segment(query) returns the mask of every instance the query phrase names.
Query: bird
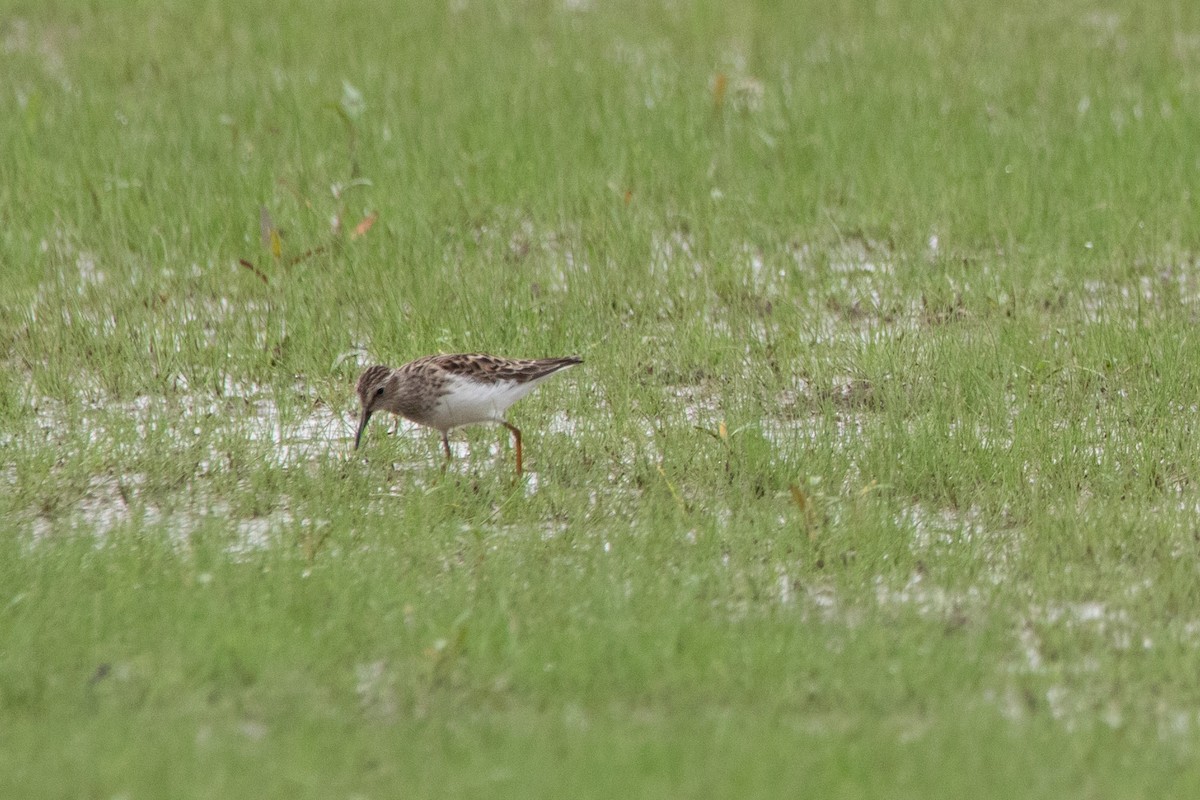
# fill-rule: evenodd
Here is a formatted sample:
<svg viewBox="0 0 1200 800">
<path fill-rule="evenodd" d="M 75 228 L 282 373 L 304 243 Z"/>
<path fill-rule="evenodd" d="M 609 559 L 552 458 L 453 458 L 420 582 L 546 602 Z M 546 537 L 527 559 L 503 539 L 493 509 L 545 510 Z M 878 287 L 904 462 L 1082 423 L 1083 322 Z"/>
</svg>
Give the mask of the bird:
<svg viewBox="0 0 1200 800">
<path fill-rule="evenodd" d="M 450 430 L 465 425 L 490 422 L 501 424 L 512 433 L 515 443 L 517 476 L 524 473 L 521 430 L 504 418 L 508 408 L 552 375 L 583 362 L 579 356 L 537 359 L 514 359 L 479 353 L 424 356 L 396 368 L 380 365 L 367 367 L 358 378 L 356 389 L 362 407 L 354 448 L 359 448 L 370 418 L 377 411 L 387 411 L 440 432 L 446 458 L 443 469 L 452 459 L 448 436 Z"/>
</svg>

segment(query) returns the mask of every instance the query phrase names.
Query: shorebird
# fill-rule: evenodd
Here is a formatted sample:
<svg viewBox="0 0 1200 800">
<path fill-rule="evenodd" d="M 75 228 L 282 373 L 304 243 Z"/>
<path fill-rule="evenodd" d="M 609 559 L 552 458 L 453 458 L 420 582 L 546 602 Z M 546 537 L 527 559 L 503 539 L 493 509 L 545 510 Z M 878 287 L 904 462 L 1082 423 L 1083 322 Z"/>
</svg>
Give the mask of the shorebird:
<svg viewBox="0 0 1200 800">
<path fill-rule="evenodd" d="M 554 373 L 583 362 L 576 356 L 541 359 L 513 359 L 483 354 L 454 354 L 421 357 L 396 369 L 381 365 L 368 367 L 357 380 L 357 392 L 363 408 L 354 444 L 357 450 L 372 413 L 382 410 L 402 416 L 417 424 L 434 428 L 440 431 L 447 464 L 451 459 L 448 434 L 451 429 L 470 424 L 492 422 L 505 426 L 513 435 L 515 442 L 517 475 L 523 471 L 521 430 L 504 419 L 507 409 Z"/>
</svg>

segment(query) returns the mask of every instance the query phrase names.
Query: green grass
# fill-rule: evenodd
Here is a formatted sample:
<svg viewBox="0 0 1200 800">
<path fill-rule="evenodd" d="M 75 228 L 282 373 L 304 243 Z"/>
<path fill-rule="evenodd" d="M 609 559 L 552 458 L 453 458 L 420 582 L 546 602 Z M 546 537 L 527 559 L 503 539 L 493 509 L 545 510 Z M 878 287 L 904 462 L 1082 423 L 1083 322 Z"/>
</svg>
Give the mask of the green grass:
<svg viewBox="0 0 1200 800">
<path fill-rule="evenodd" d="M 1200 788 L 1200 498 L 1197 180 L 1200 5 L 1077 2 L 943 3 L 376 3 L 15 3 L 0 11 L 0 633 L 0 797 L 1139 797 L 1194 796 Z M 577 353 L 587 360 L 514 407 L 531 475 L 517 482 L 503 428 L 458 431 L 456 464 L 442 476 L 437 434 L 374 423 L 362 452 L 350 452 L 360 366 L 473 349 L 523 357 Z"/>
</svg>

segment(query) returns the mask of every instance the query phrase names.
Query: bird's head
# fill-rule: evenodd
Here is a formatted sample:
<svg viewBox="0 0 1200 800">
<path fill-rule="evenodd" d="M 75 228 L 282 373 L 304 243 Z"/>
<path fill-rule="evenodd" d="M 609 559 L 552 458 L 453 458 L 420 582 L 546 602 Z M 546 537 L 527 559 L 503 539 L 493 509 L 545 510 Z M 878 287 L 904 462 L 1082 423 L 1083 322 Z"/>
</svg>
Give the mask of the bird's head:
<svg viewBox="0 0 1200 800">
<path fill-rule="evenodd" d="M 364 432 L 371 416 L 374 412 L 384 407 L 389 396 L 389 387 L 392 383 L 393 371 L 388 367 L 380 365 L 368 367 L 361 375 L 358 380 L 356 389 L 362 406 L 360 421 L 356 435 L 355 444 L 355 450 L 359 447 Z"/>
</svg>

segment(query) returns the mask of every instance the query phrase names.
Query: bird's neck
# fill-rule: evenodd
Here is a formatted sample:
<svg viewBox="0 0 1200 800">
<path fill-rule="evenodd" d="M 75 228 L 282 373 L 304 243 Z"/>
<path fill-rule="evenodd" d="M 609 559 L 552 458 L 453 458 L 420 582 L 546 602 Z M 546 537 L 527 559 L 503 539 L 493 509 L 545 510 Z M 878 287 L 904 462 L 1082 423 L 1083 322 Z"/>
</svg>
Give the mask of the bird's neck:
<svg viewBox="0 0 1200 800">
<path fill-rule="evenodd" d="M 418 375 L 401 370 L 397 370 L 392 375 L 387 387 L 387 408 L 390 412 L 411 418 L 427 410 L 429 393 L 421 390 L 425 387 L 414 385 L 424 383 Z"/>
</svg>

